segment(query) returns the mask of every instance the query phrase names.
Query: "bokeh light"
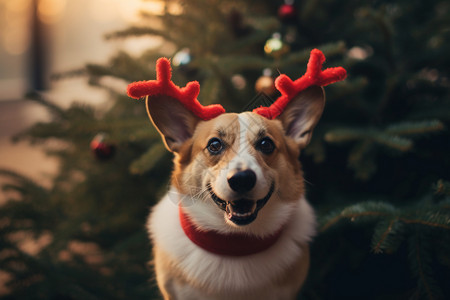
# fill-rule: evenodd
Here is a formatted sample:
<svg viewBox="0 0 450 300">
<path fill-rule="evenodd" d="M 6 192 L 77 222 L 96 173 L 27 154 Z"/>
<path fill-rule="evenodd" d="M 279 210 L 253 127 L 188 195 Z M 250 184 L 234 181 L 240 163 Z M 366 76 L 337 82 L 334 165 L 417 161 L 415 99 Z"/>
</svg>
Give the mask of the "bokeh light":
<svg viewBox="0 0 450 300">
<path fill-rule="evenodd" d="M 63 16 L 64 10 L 67 4 L 67 0 L 39 0 L 38 3 L 38 16 L 41 22 L 45 23 L 46 24 L 52 24 L 56 23 L 61 20 Z"/>
<path fill-rule="evenodd" d="M 6 1 L 4 0 L 0 2 L 1 11 L 0 9 L 0 23 L 1 45 L 5 52 L 11 55 L 19 55 L 24 53 L 28 48 L 30 44 L 30 32 L 29 30 L 30 26 L 31 8 L 32 0 L 24 0 Z"/>
</svg>

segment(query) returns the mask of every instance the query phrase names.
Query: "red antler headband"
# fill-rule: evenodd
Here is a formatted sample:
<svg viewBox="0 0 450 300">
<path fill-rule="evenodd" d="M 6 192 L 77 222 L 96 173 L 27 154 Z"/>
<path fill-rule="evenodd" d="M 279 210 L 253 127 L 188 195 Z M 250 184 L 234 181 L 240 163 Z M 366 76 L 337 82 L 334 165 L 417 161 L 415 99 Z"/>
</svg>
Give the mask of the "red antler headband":
<svg viewBox="0 0 450 300">
<path fill-rule="evenodd" d="M 196 81 L 189 82 L 184 88 L 177 87 L 171 80 L 171 69 L 169 60 L 166 58 L 159 58 L 156 64 L 156 80 L 134 82 L 128 85 L 127 92 L 130 97 L 138 99 L 145 96 L 150 97 L 160 95 L 165 95 L 177 99 L 185 108 L 189 110 L 195 115 L 201 119 L 205 120 L 209 120 L 214 118 L 221 114 L 225 113 L 224 109 L 221 105 L 217 104 L 206 106 L 202 106 L 197 99 L 200 89 L 200 84 Z"/>
<path fill-rule="evenodd" d="M 190 82 L 183 88 L 176 86 L 171 80 L 171 69 L 169 60 L 166 58 L 159 58 L 156 65 L 157 80 L 135 82 L 128 85 L 127 92 L 130 97 L 138 99 L 145 96 L 150 97 L 160 95 L 165 95 L 176 99 L 187 109 L 202 120 L 210 120 L 225 112 L 224 108 L 218 104 L 205 106 L 201 105 L 197 99 L 200 88 L 199 82 L 195 81 Z M 260 107 L 253 110 L 253 112 L 269 119 L 273 119 L 279 116 L 283 111 L 291 100 L 301 91 L 311 86 L 324 86 L 342 80 L 346 78 L 346 71 L 343 67 L 329 68 L 322 71 L 322 65 L 325 61 L 325 57 L 321 51 L 315 48 L 311 52 L 306 73 L 301 77 L 294 81 L 282 73 L 275 81 L 275 85 L 282 95 L 269 107 Z"/>
</svg>

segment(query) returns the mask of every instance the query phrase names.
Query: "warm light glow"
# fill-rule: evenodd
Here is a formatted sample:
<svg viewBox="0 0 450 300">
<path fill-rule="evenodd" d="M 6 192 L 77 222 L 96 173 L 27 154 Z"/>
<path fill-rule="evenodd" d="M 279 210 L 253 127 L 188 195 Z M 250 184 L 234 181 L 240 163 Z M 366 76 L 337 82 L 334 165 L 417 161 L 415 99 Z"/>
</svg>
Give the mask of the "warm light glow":
<svg viewBox="0 0 450 300">
<path fill-rule="evenodd" d="M 49 24 L 53 24 L 58 22 L 61 18 L 65 9 L 67 0 L 39 0 L 38 5 L 38 15 L 40 20 L 44 23 Z"/>
<path fill-rule="evenodd" d="M 29 49 L 31 42 L 32 16 L 33 6 L 36 1 L 37 9 L 37 16 L 41 22 L 51 25 L 63 26 L 64 15 L 68 13 L 68 0 L 5 0 L 0 0 L 0 46 L 4 51 L 10 55 L 22 55 Z M 174 15 L 180 14 L 183 8 L 179 4 L 158 0 L 143 1 L 141 0 L 91 0 L 86 2 L 85 10 L 93 22 L 105 23 L 110 22 L 124 21 L 128 23 L 141 22 L 139 12 L 143 11 L 153 15 L 163 15 L 166 11 Z M 161 44 L 161 40 L 156 37 L 152 39 L 144 39 L 147 44 L 142 45 L 141 39 L 131 39 L 125 43 L 132 49 L 142 49 L 146 46 L 151 47 L 155 47 Z"/>
<path fill-rule="evenodd" d="M 112 21 L 117 18 L 118 11 L 117 7 L 116 2 L 115 0 L 96 0 L 94 1 L 90 1 L 89 4 L 89 12 L 93 20 L 99 22 L 108 22 Z M 133 2 L 135 0 L 133 0 L 129 2 Z"/>
<path fill-rule="evenodd" d="M 120 15 L 120 17 L 126 21 L 131 22 L 135 21 L 139 18 L 138 14 L 140 9 L 142 9 L 143 3 L 141 0 L 116 0 L 118 11 Z"/>
<path fill-rule="evenodd" d="M 164 15 L 166 3 L 163 1 L 153 1 L 131 0 L 92 0 L 89 5 L 89 12 L 93 19 L 99 22 L 108 22 L 118 18 L 129 22 L 139 21 L 139 12 L 143 10 L 155 15 Z M 176 15 L 181 13 L 181 7 L 177 4 L 169 4 L 167 9 L 169 13 Z"/>
<path fill-rule="evenodd" d="M 0 22 L 1 44 L 3 49 L 10 55 L 19 55 L 24 53 L 28 48 L 30 44 L 30 32 L 31 0 L 18 0 L 14 1 L 6 1 L 0 2 L 3 6 L 4 10 L 0 12 Z"/>
<path fill-rule="evenodd" d="M 11 1 L 4 1 L 5 8 L 8 12 L 9 13 L 23 13 L 27 11 L 30 7 L 31 3 L 31 0 L 17 0 Z"/>
<path fill-rule="evenodd" d="M 17 27 L 2 33 L 2 41 L 3 47 L 8 54 L 15 55 L 19 55 L 24 53 L 28 48 L 30 44 L 29 35 L 23 27 Z"/>
</svg>

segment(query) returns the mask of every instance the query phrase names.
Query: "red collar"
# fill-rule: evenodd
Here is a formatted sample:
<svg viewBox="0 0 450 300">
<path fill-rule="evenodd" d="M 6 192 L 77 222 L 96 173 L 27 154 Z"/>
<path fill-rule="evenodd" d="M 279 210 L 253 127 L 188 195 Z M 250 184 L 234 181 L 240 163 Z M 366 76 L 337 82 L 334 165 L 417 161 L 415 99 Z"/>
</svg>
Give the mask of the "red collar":
<svg viewBox="0 0 450 300">
<path fill-rule="evenodd" d="M 189 216 L 185 214 L 181 206 L 179 206 L 179 217 L 182 229 L 183 229 L 186 235 L 193 243 L 207 251 L 215 254 L 229 256 L 244 256 L 259 253 L 269 248 L 274 245 L 281 235 L 283 230 L 283 227 L 272 235 L 262 238 L 238 233 L 228 234 L 224 234 L 214 231 L 205 231 L 199 230 L 197 226 L 193 224 Z"/>
</svg>

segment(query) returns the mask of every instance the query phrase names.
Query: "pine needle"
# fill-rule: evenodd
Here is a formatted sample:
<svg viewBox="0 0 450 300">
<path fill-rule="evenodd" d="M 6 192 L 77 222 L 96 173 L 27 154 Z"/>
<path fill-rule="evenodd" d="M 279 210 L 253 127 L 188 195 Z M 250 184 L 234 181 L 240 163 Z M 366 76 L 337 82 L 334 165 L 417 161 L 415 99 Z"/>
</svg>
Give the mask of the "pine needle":
<svg viewBox="0 0 450 300">
<path fill-rule="evenodd" d="M 408 122 L 404 122 L 391 125 L 386 128 L 385 132 L 389 134 L 405 136 L 406 135 L 422 135 L 427 133 L 441 131 L 445 128 L 443 123 L 437 120 L 427 120 L 429 121 Z"/>
</svg>

